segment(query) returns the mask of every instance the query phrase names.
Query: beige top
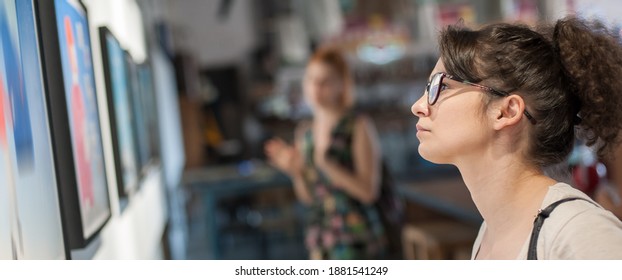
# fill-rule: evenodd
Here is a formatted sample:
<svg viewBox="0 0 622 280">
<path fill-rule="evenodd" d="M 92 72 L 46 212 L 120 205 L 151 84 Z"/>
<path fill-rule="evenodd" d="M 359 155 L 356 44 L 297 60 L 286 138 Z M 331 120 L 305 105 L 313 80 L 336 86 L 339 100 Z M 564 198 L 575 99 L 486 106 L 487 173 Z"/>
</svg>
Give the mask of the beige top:
<svg viewBox="0 0 622 280">
<path fill-rule="evenodd" d="M 615 217 L 612 213 L 583 200 L 575 200 L 560 204 L 544 222 L 538 239 L 537 250 L 538 259 L 615 259 L 622 260 L 622 222 Z M 580 197 L 592 201 L 587 195 L 565 183 L 557 183 L 549 188 L 541 206 L 541 210 L 558 200 L 570 197 Z M 481 245 L 481 240 L 486 230 L 486 223 L 483 222 L 473 247 L 471 259 L 476 257 Z M 529 236 L 525 241 L 520 252 L 517 256 L 516 260 L 526 260 L 529 246 Z"/>
</svg>

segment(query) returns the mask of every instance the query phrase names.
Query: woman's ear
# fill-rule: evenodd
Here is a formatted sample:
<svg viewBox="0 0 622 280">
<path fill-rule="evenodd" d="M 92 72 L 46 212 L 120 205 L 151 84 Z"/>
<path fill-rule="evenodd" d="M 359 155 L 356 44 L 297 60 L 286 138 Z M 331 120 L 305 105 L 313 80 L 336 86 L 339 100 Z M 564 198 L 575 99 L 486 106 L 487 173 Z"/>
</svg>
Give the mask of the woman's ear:
<svg viewBox="0 0 622 280">
<path fill-rule="evenodd" d="M 495 105 L 495 117 L 493 126 L 495 130 L 500 130 L 506 127 L 515 125 L 520 122 L 523 117 L 523 113 L 525 109 L 525 104 L 523 99 L 520 95 L 513 94 L 498 101 Z"/>
</svg>

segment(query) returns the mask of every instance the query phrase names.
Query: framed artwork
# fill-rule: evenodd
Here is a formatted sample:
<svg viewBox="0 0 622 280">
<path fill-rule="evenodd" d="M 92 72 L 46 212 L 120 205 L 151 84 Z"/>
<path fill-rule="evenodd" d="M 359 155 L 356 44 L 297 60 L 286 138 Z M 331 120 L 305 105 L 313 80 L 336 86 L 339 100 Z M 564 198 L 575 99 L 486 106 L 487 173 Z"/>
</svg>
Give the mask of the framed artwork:
<svg viewBox="0 0 622 280">
<path fill-rule="evenodd" d="M 125 60 L 128 71 L 127 70 L 128 79 L 130 86 L 130 92 L 133 116 L 134 124 L 134 133 L 136 141 L 137 150 L 136 151 L 140 169 L 143 171 L 150 161 L 150 157 L 149 153 L 150 149 L 149 144 L 147 125 L 144 111 L 142 105 L 142 94 L 140 88 L 138 73 L 138 67 L 129 53 L 125 51 Z"/>
<path fill-rule="evenodd" d="M 62 223 L 53 155 L 48 112 L 46 106 L 46 94 L 44 89 L 39 49 L 40 45 L 32 0 L 0 0 L 0 259 L 64 259 L 68 257 L 63 234 Z"/>
<path fill-rule="evenodd" d="M 137 149 L 135 137 L 134 117 L 130 93 L 130 82 L 128 79 L 127 69 L 125 61 L 125 54 L 119 42 L 107 27 L 100 27 L 99 32 L 103 61 L 107 94 L 113 149 L 117 179 L 118 191 L 121 201 L 137 189 L 139 181 L 139 169 L 136 149 Z M 126 200 L 120 203 L 126 204 Z"/>
<path fill-rule="evenodd" d="M 149 147 L 149 155 L 152 160 L 158 160 L 160 157 L 160 145 L 158 119 L 158 113 L 156 95 L 153 82 L 153 75 L 150 63 L 149 62 L 145 62 L 138 65 L 138 78 L 143 110 L 145 114 L 145 120 L 147 128 L 147 139 Z"/>
<path fill-rule="evenodd" d="M 99 116 L 94 78 L 94 73 L 86 8 L 78 0 L 37 0 L 36 10 L 40 22 L 43 58 L 45 84 L 49 95 L 48 102 L 52 123 L 53 148 L 57 165 L 57 172 L 65 230 L 70 249 L 84 248 L 104 226 L 111 216 L 103 151 Z"/>
</svg>

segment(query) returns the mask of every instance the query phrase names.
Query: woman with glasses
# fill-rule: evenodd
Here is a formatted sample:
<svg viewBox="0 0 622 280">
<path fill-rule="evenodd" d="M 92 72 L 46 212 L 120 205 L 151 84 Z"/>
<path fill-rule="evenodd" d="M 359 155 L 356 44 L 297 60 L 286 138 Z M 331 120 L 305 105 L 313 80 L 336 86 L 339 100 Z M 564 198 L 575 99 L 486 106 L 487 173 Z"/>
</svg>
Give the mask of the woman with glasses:
<svg viewBox="0 0 622 280">
<path fill-rule="evenodd" d="M 380 195 L 381 171 L 381 161 L 380 150 L 376 132 L 372 122 L 368 117 L 354 113 L 352 109 L 353 102 L 351 74 L 346 60 L 341 53 L 333 49 L 320 49 L 311 58 L 306 68 L 303 84 L 304 96 L 313 111 L 313 119 L 309 122 L 304 122 L 299 125 L 295 134 L 295 145 L 290 145 L 279 139 L 272 139 L 265 144 L 265 152 L 271 164 L 291 177 L 294 185 L 294 191 L 300 201 L 308 206 L 307 225 L 305 240 L 311 259 L 376 259 L 384 256 L 386 244 L 384 229 L 378 210 L 374 205 Z"/>
<path fill-rule="evenodd" d="M 563 161 L 572 149 L 575 135 L 582 137 L 604 157 L 619 140 L 622 126 L 622 50 L 618 36 L 597 22 L 589 22 L 570 17 L 558 21 L 552 26 L 543 26 L 536 29 L 517 24 L 497 23 L 473 31 L 460 26 L 450 26 L 441 32 L 439 39 L 440 57 L 432 72 L 424 94 L 412 107 L 412 113 L 418 117 L 417 130 L 419 155 L 432 162 L 457 166 L 484 221 L 473 248 L 472 259 L 622 259 L 622 223 L 580 191 L 547 176 L 542 169 Z"/>
</svg>

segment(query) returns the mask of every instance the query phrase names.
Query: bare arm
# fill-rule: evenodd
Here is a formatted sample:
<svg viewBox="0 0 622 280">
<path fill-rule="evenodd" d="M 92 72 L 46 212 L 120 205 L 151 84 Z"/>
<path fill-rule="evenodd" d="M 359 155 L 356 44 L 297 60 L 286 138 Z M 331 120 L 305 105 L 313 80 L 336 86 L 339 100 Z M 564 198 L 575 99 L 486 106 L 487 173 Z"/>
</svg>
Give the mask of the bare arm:
<svg viewBox="0 0 622 280">
<path fill-rule="evenodd" d="M 294 191 L 299 201 L 306 205 L 310 205 L 312 202 L 312 197 L 304 180 L 303 173 L 304 161 L 302 147 L 304 139 L 304 133 L 306 125 L 302 124 L 297 127 L 295 134 L 295 142 L 293 146 L 288 144 L 281 139 L 277 138 L 269 140 L 266 144 L 264 148 L 270 164 L 288 175 L 292 180 L 294 187 Z"/>
<path fill-rule="evenodd" d="M 351 172 L 335 162 L 327 159 L 318 163 L 319 167 L 323 170 L 330 179 L 335 187 L 341 188 L 345 192 L 364 204 L 371 204 L 377 200 L 379 192 L 381 175 L 380 168 L 380 151 L 377 134 L 372 122 L 367 117 L 359 117 L 356 122 L 353 134 L 353 145 L 352 150 L 353 154 L 354 172 Z"/>
</svg>

